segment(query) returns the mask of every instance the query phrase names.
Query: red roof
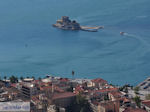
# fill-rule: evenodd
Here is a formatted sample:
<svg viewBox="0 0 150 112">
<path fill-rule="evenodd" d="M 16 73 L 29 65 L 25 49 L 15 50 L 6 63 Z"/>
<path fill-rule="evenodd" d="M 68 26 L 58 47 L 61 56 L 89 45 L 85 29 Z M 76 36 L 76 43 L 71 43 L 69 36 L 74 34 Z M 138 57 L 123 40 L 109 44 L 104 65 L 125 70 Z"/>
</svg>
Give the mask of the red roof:
<svg viewBox="0 0 150 112">
<path fill-rule="evenodd" d="M 44 86 L 39 88 L 41 89 L 39 90 L 45 90 L 52 89 L 52 86 Z"/>
<path fill-rule="evenodd" d="M 60 78 L 60 81 L 63 82 L 68 82 L 70 80 L 67 78 Z"/>
<path fill-rule="evenodd" d="M 126 108 L 123 112 L 148 112 L 142 109 L 136 108 L 137 109 L 133 108 L 129 107 L 130 108 Z"/>
<path fill-rule="evenodd" d="M 11 86 L 16 88 L 17 83 L 16 85 L 16 83 L 12 83 Z"/>
<path fill-rule="evenodd" d="M 79 91 L 83 91 L 85 90 L 81 87 L 83 86 L 78 85 L 80 86 L 76 86 L 75 90 Z"/>
<path fill-rule="evenodd" d="M 37 96 L 32 96 L 32 98 L 31 98 L 33 102 L 37 102 L 36 103 L 40 102 L 39 97 Z"/>
<path fill-rule="evenodd" d="M 40 83 L 41 87 L 43 85 L 51 85 L 53 83 L 51 82 L 42 82 Z"/>
<path fill-rule="evenodd" d="M 99 105 L 99 102 L 95 100 L 96 101 L 92 101 L 92 104 L 97 105 Z"/>
<path fill-rule="evenodd" d="M 64 92 L 64 90 L 57 86 L 53 87 L 55 88 L 55 91 L 60 92 Z"/>
<path fill-rule="evenodd" d="M 97 79 L 93 79 L 92 82 L 97 83 L 107 83 L 107 81 L 103 79 L 99 78 L 95 78 Z"/>
<path fill-rule="evenodd" d="M 121 97 L 122 94 L 120 92 L 116 91 L 112 92 L 109 94 L 114 95 L 112 96 L 116 98 Z"/>
<path fill-rule="evenodd" d="M 81 92 L 84 92 L 84 90 L 81 85 L 77 85 L 79 86 L 76 86 L 75 90 L 75 94 L 76 92 L 77 94 Z"/>
<path fill-rule="evenodd" d="M 63 93 L 58 93 L 54 94 L 53 99 L 52 97 L 53 101 L 55 99 L 59 99 L 72 97 L 76 96 L 74 93 L 70 92 L 67 92 Z"/>
<path fill-rule="evenodd" d="M 37 83 L 42 82 L 39 80 L 35 80 L 32 82 Z"/>
<path fill-rule="evenodd" d="M 107 89 L 103 89 L 95 91 L 97 92 L 101 92 L 102 93 L 107 92 L 118 91 L 118 88 L 109 88 Z"/>
<path fill-rule="evenodd" d="M 142 105 L 143 104 L 148 107 L 150 107 L 150 100 L 144 100 L 146 101 L 142 101 Z"/>
<path fill-rule="evenodd" d="M 128 103 L 126 102 L 131 102 L 129 99 L 125 98 L 123 98 L 123 102 L 126 103 L 124 102 Z"/>
</svg>

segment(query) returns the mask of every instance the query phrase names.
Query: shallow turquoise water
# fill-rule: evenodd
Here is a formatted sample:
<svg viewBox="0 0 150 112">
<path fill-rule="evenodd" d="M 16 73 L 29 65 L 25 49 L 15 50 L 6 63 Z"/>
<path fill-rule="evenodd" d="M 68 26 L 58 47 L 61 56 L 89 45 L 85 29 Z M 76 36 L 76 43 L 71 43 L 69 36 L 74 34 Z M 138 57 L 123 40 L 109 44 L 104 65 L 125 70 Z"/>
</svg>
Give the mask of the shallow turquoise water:
<svg viewBox="0 0 150 112">
<path fill-rule="evenodd" d="M 56 76 L 71 77 L 71 71 L 75 70 L 75 77 L 80 78 L 93 78 L 100 77 L 105 79 L 114 84 L 123 84 L 130 83 L 134 85 L 150 76 L 150 48 L 150 0 L 114 0 L 116 1 L 108 0 L 77 0 L 73 1 L 69 0 L 8 0 L 1 0 L 0 3 L 0 74 L 2 78 L 4 75 L 11 76 L 9 75 L 26 76 L 44 77 L 47 74 L 52 74 Z M 98 31 L 100 32 L 67 31 L 65 31 L 54 28 L 50 25 L 52 24 L 63 15 L 70 16 L 71 19 L 75 19 L 82 25 L 102 25 L 106 28 Z M 119 34 L 120 30 L 126 32 L 125 37 Z"/>
</svg>

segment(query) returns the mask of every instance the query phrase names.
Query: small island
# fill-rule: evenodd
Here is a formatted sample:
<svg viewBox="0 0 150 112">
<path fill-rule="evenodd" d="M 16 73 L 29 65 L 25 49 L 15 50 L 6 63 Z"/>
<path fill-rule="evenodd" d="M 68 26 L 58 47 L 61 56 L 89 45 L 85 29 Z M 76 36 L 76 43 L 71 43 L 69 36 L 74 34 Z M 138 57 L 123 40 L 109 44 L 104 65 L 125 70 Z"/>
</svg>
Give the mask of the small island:
<svg viewBox="0 0 150 112">
<path fill-rule="evenodd" d="M 80 26 L 80 24 L 74 20 L 72 21 L 70 20 L 68 16 L 62 16 L 62 18 L 61 19 L 56 21 L 56 24 L 53 24 L 53 27 L 55 27 L 65 30 L 80 30 L 92 32 L 97 32 L 99 28 L 100 29 L 105 28 L 102 26 L 97 26 L 93 27 L 85 26 Z"/>
</svg>

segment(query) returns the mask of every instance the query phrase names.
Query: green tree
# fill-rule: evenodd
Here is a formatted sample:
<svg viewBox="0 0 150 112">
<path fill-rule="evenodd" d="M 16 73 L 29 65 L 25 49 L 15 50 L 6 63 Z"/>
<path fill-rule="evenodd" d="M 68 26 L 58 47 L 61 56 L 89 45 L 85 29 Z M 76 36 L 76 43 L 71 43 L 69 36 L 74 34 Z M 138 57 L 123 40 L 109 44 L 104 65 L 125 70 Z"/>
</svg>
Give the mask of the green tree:
<svg viewBox="0 0 150 112">
<path fill-rule="evenodd" d="M 71 83 L 69 88 L 66 90 L 69 92 L 73 92 L 73 84 Z"/>
<path fill-rule="evenodd" d="M 133 99 L 138 107 L 140 108 L 141 104 L 141 100 L 139 96 L 134 97 Z"/>
<path fill-rule="evenodd" d="M 139 94 L 139 87 L 138 86 L 134 88 L 134 90 L 135 94 Z"/>
<path fill-rule="evenodd" d="M 128 87 L 125 87 L 124 92 L 127 93 L 128 93 Z"/>
<path fill-rule="evenodd" d="M 38 80 L 41 81 L 41 77 L 39 77 Z"/>
<path fill-rule="evenodd" d="M 12 75 L 10 78 L 9 78 L 11 83 L 17 83 L 18 82 L 18 78 Z"/>
<path fill-rule="evenodd" d="M 25 79 L 21 76 L 20 79 L 21 80 Z"/>
<path fill-rule="evenodd" d="M 131 86 L 127 84 L 119 88 L 120 91 L 124 91 L 124 92 L 128 93 L 128 87 L 129 87 Z"/>
<path fill-rule="evenodd" d="M 8 76 L 4 76 L 5 82 L 7 78 L 7 77 Z"/>
<path fill-rule="evenodd" d="M 33 77 L 32 75 L 32 79 L 35 79 L 34 75 Z"/>
<path fill-rule="evenodd" d="M 150 100 L 150 94 L 147 94 L 145 97 L 146 100 Z"/>
<path fill-rule="evenodd" d="M 109 96 L 107 95 L 105 95 L 104 98 L 105 101 L 109 100 Z"/>
</svg>

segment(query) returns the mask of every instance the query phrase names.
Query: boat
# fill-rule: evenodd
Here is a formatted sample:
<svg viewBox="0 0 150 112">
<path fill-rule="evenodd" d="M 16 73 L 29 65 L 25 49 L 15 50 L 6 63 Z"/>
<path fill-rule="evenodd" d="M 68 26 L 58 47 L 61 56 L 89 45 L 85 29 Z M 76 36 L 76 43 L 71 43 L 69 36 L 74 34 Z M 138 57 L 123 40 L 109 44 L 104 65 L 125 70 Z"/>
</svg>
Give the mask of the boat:
<svg viewBox="0 0 150 112">
<path fill-rule="evenodd" d="M 120 32 L 120 35 L 124 35 L 126 33 L 124 32 Z"/>
</svg>

